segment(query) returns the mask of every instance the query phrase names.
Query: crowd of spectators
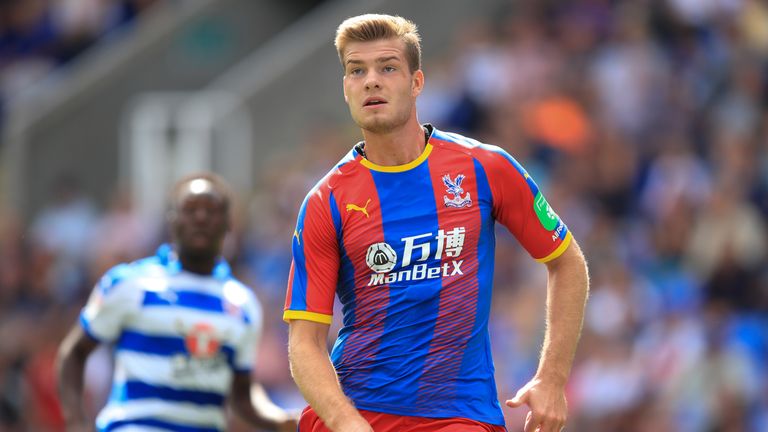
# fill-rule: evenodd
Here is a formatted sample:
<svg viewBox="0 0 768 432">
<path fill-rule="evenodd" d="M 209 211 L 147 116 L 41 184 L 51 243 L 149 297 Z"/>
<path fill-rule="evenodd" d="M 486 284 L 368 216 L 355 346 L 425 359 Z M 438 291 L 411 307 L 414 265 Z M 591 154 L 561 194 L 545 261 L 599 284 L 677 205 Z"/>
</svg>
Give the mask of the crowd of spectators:
<svg viewBox="0 0 768 432">
<path fill-rule="evenodd" d="M 768 6 L 760 0 L 597 0 L 549 1 L 519 0 L 485 19 L 464 25 L 447 51 L 424 64 L 428 84 L 419 104 L 421 120 L 504 147 L 526 167 L 582 245 L 590 265 L 592 285 L 583 334 L 568 389 L 571 413 L 567 431 L 716 432 L 768 430 L 768 169 Z M 112 264 L 149 254 L 165 236 L 160 222 L 138 221 L 127 194 L 119 192 L 106 210 L 97 209 L 73 179 L 60 182 L 47 208 L 29 222 L 3 214 L 0 223 L 0 431 L 61 431 L 52 367 L 55 349 L 100 274 Z M 256 180 L 258 187 L 245 198 L 226 251 L 237 274 L 254 288 L 265 308 L 265 328 L 255 374 L 283 406 L 299 407 L 304 404 L 290 378 L 286 354 L 286 328 L 280 317 L 290 261 L 290 241 L 299 204 L 306 192 L 360 137 L 353 124 L 308 126 L 300 153 L 274 155 Z M 541 343 L 546 274 L 503 228 L 498 230 L 497 264 L 491 330 L 500 398 L 509 398 L 534 372 Z M 90 363 L 87 384 L 90 411 L 95 412 L 108 393 L 109 352 L 104 349 Z M 510 431 L 521 431 L 525 410 L 506 410 Z"/>
<path fill-rule="evenodd" d="M 97 41 L 113 34 L 115 30 L 126 27 L 135 21 L 136 17 L 159 0 L 0 0 L 0 122 L 4 104 L 15 95 L 31 88 L 55 69 L 65 66 Z"/>
</svg>

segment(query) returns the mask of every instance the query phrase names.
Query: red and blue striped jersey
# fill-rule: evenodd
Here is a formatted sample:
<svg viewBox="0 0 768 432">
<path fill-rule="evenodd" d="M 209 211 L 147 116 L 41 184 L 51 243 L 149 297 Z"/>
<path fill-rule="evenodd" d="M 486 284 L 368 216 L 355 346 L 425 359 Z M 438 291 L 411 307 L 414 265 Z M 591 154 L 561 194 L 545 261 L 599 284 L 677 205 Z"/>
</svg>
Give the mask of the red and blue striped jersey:
<svg viewBox="0 0 768 432">
<path fill-rule="evenodd" d="M 533 258 L 545 262 L 558 257 L 568 246 L 572 236 L 522 166 L 504 150 L 451 133 L 442 132 L 429 126 L 431 134 L 422 155 L 406 166 L 381 166 L 371 163 L 354 148 L 309 192 L 301 208 L 293 241 L 293 259 L 284 312 L 284 320 L 301 319 L 331 324 L 335 294 L 342 305 L 343 323 L 331 356 L 345 394 L 361 409 L 394 414 L 440 418 L 461 417 L 503 426 L 504 421 L 496 390 L 488 329 L 493 277 L 496 220 L 506 226 Z"/>
</svg>

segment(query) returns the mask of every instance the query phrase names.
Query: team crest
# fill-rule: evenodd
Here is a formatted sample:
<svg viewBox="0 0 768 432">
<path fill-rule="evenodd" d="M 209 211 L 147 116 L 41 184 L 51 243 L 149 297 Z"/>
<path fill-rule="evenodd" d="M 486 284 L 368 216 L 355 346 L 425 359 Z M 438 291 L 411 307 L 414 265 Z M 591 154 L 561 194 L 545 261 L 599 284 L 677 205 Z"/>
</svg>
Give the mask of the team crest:
<svg viewBox="0 0 768 432">
<path fill-rule="evenodd" d="M 220 351 L 222 344 L 221 336 L 217 334 L 216 330 L 211 324 L 204 322 L 199 322 L 185 329 L 183 323 L 176 321 L 177 330 L 182 330 L 184 337 L 184 343 L 186 350 L 192 358 L 205 359 L 211 359 Z"/>
<path fill-rule="evenodd" d="M 460 208 L 472 206 L 472 202 L 469 191 L 462 197 L 464 191 L 461 185 L 465 177 L 463 174 L 459 174 L 455 179 L 451 179 L 450 175 L 448 173 L 442 177 L 443 182 L 447 188 L 446 192 L 454 196 L 449 199 L 445 194 L 444 196 L 444 203 L 446 207 Z"/>
</svg>

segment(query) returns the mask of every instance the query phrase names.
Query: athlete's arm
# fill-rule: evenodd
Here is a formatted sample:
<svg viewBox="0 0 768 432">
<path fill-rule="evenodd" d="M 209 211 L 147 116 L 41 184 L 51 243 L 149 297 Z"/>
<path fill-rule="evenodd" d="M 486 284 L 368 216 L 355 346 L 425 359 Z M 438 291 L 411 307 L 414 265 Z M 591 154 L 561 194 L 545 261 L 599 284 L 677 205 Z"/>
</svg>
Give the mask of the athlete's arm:
<svg viewBox="0 0 768 432">
<path fill-rule="evenodd" d="M 62 410 L 66 424 L 67 431 L 71 432 L 90 431 L 94 430 L 94 426 L 86 417 L 83 405 L 83 393 L 84 371 L 88 355 L 100 344 L 87 335 L 78 322 L 72 328 L 64 339 L 59 348 L 57 359 L 58 391 Z"/>
<path fill-rule="evenodd" d="M 297 420 L 272 402 L 260 384 L 251 382 L 249 372 L 235 372 L 233 379 L 231 402 L 232 409 L 242 418 L 254 427 L 283 432 L 295 432 L 297 427 Z"/>
<path fill-rule="evenodd" d="M 582 326 L 585 304 L 588 292 L 588 275 L 585 258 L 574 239 L 560 257 L 546 263 L 548 272 L 546 327 L 544 342 L 538 369 L 533 379 L 517 392 L 516 396 L 505 403 L 509 406 L 515 407 L 525 404 L 529 406 L 530 411 L 526 420 L 525 432 L 535 432 L 539 427 L 541 432 L 559 432 L 565 424 L 567 416 L 567 403 L 565 397 L 565 388 L 570 372 Z"/>
<path fill-rule="evenodd" d="M 289 326 L 289 357 L 292 375 L 303 396 L 329 429 L 335 432 L 372 432 L 373 430 L 366 420 L 361 416 L 352 403 L 343 393 L 334 368 L 328 355 L 327 344 L 329 325 L 312 321 L 297 319 L 291 319 Z"/>
</svg>

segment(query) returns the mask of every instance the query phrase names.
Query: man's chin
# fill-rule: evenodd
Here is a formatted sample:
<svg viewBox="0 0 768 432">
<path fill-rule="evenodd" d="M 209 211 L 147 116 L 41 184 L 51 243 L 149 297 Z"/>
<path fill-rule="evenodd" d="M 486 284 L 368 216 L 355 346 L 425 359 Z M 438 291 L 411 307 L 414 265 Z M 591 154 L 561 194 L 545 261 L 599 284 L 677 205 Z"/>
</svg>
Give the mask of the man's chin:
<svg viewBox="0 0 768 432">
<path fill-rule="evenodd" d="M 216 248 L 211 246 L 210 242 L 195 242 L 194 241 L 180 245 L 180 253 L 193 258 L 204 258 L 215 257 L 217 254 Z"/>
<path fill-rule="evenodd" d="M 396 127 L 393 122 L 381 121 L 369 121 L 367 122 L 362 122 L 358 124 L 362 129 L 373 133 L 380 134 L 384 134 L 393 131 Z"/>
<path fill-rule="evenodd" d="M 409 119 L 409 116 L 401 116 L 389 117 L 379 116 L 377 117 L 360 119 L 356 119 L 356 122 L 360 128 L 371 133 L 382 134 L 386 134 L 397 130 L 406 125 Z"/>
<path fill-rule="evenodd" d="M 357 117 L 353 115 L 353 119 L 358 126 L 363 130 L 379 134 L 389 132 L 395 128 L 395 123 L 392 119 L 386 118 L 382 115 L 384 113 L 379 113 L 379 115 L 364 116 L 366 115 Z"/>
</svg>

